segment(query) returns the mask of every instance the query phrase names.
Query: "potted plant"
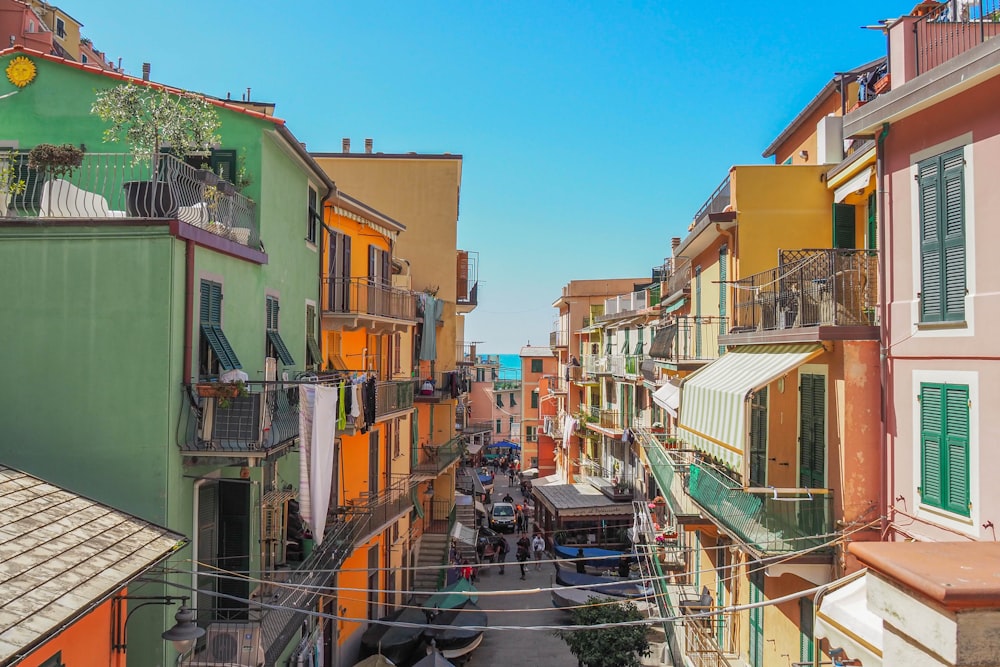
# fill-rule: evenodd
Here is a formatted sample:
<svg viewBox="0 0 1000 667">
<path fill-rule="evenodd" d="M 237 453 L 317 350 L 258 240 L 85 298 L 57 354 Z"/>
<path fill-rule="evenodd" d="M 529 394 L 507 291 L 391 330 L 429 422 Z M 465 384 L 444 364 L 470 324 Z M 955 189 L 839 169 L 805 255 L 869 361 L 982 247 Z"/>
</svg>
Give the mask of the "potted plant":
<svg viewBox="0 0 1000 667">
<path fill-rule="evenodd" d="M 204 382 L 196 384 L 196 390 L 199 396 L 203 397 L 216 398 L 218 407 L 223 408 L 228 408 L 230 404 L 231 399 L 248 395 L 247 385 L 241 379 L 233 382 Z"/>
<path fill-rule="evenodd" d="M 169 146 L 172 151 L 179 155 L 208 150 L 221 141 L 217 131 L 220 124 L 215 108 L 203 97 L 184 92 L 171 92 L 164 88 L 146 87 L 128 83 L 98 92 L 91 112 L 110 124 L 104 131 L 104 140 L 109 142 L 123 140 L 129 144 L 135 161 L 147 163 L 151 177 L 149 181 L 131 181 L 124 184 L 126 192 L 126 208 L 130 216 L 147 217 L 173 217 L 177 215 L 178 203 L 170 182 L 163 178 L 161 148 Z"/>
<path fill-rule="evenodd" d="M 9 202 L 12 195 L 18 195 L 24 193 L 26 188 L 26 180 L 18 178 L 17 161 L 17 156 L 12 150 L 4 154 L 0 154 L 0 217 L 4 217 L 8 214 Z"/>
</svg>

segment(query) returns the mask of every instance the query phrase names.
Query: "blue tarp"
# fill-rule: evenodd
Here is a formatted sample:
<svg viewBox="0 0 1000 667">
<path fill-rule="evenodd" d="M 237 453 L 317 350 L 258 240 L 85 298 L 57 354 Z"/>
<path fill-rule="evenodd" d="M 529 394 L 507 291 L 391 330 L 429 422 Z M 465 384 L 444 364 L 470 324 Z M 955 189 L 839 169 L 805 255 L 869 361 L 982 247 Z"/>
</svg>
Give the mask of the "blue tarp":
<svg viewBox="0 0 1000 667">
<path fill-rule="evenodd" d="M 498 441 L 500 442 L 495 442 L 489 445 L 486 449 L 496 449 L 507 448 L 515 450 L 521 450 L 521 445 L 508 441 Z"/>
</svg>

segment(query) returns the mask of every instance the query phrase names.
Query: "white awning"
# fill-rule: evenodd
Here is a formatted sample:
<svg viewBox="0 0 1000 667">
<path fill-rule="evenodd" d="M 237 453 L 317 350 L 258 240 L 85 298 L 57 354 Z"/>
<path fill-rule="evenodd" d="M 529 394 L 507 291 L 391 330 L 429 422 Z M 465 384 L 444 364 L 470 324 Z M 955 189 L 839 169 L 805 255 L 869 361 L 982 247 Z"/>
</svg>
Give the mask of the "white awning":
<svg viewBox="0 0 1000 667">
<path fill-rule="evenodd" d="M 463 543 L 475 546 L 476 544 L 476 530 L 473 528 L 469 528 L 460 522 L 456 521 L 452 530 L 451 537 Z"/>
<path fill-rule="evenodd" d="M 825 595 L 816 613 L 814 631 L 816 637 L 829 639 L 831 646 L 845 648 L 845 658 L 860 658 L 865 667 L 882 667 L 883 627 L 882 619 L 867 608 L 866 589 L 867 574 Z"/>
<path fill-rule="evenodd" d="M 840 203 L 844 201 L 849 195 L 867 188 L 873 177 L 875 170 L 873 166 L 870 166 L 845 182 L 844 184 L 836 188 L 834 192 L 835 202 Z"/>
<path fill-rule="evenodd" d="M 676 418 L 678 414 L 678 409 L 680 402 L 680 387 L 679 387 L 668 382 L 653 393 L 652 398 L 653 402 L 665 410 L 672 416 Z"/>
<path fill-rule="evenodd" d="M 474 455 L 478 453 L 482 450 L 485 445 L 485 442 L 471 442 L 467 444 L 467 452 Z"/>
<path fill-rule="evenodd" d="M 682 399 L 679 411 L 679 435 L 689 446 L 712 455 L 739 471 L 744 471 L 744 455 L 747 437 L 748 400 L 754 391 L 766 385 L 823 352 L 824 348 L 818 343 L 798 344 L 748 345 L 738 347 L 684 379 L 682 386 Z"/>
</svg>

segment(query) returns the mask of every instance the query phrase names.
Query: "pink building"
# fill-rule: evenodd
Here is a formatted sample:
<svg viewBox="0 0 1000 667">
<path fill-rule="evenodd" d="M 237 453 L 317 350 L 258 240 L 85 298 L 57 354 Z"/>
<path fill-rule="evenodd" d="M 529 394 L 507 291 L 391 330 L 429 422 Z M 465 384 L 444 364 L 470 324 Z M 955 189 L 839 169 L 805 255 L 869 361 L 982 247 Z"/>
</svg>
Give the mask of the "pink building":
<svg viewBox="0 0 1000 667">
<path fill-rule="evenodd" d="M 482 355 L 477 358 L 472 369 L 472 385 L 469 397 L 469 423 L 475 426 L 476 431 L 485 430 L 491 434 L 486 443 L 506 441 L 521 445 L 520 427 L 521 419 L 521 384 L 519 379 L 506 377 L 500 369 L 499 357 L 495 355 Z"/>
</svg>

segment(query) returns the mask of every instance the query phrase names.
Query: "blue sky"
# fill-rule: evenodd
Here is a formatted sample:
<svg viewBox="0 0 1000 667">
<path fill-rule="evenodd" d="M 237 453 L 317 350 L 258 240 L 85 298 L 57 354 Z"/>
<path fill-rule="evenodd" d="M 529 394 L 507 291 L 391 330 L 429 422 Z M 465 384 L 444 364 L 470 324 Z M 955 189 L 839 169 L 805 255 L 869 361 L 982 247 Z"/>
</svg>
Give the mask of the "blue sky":
<svg viewBox="0 0 1000 667">
<path fill-rule="evenodd" d="M 855 1 L 837 4 L 804 2 L 739 3 L 593 2 L 327 2 L 307 0 L 291 4 L 245 1 L 131 3 L 66 0 L 59 5 L 84 24 L 83 33 L 132 74 L 140 74 L 142 61 L 152 62 L 152 79 L 212 95 L 240 97 L 250 87 L 252 99 L 273 102 L 293 133 L 313 151 L 340 151 L 341 137 L 350 137 L 356 150 L 372 137 L 377 152 L 461 153 L 464 158 L 459 235 L 459 248 L 479 252 L 479 307 L 467 317 L 466 338 L 491 353 L 516 352 L 524 343 L 546 344 L 556 315 L 551 305 L 569 280 L 645 276 L 669 254 L 670 236 L 683 236 L 695 212 L 724 178 L 730 165 L 764 163 L 761 153 L 834 74 L 885 55 L 884 35 L 859 27 L 909 12 L 916 0 Z"/>
</svg>

